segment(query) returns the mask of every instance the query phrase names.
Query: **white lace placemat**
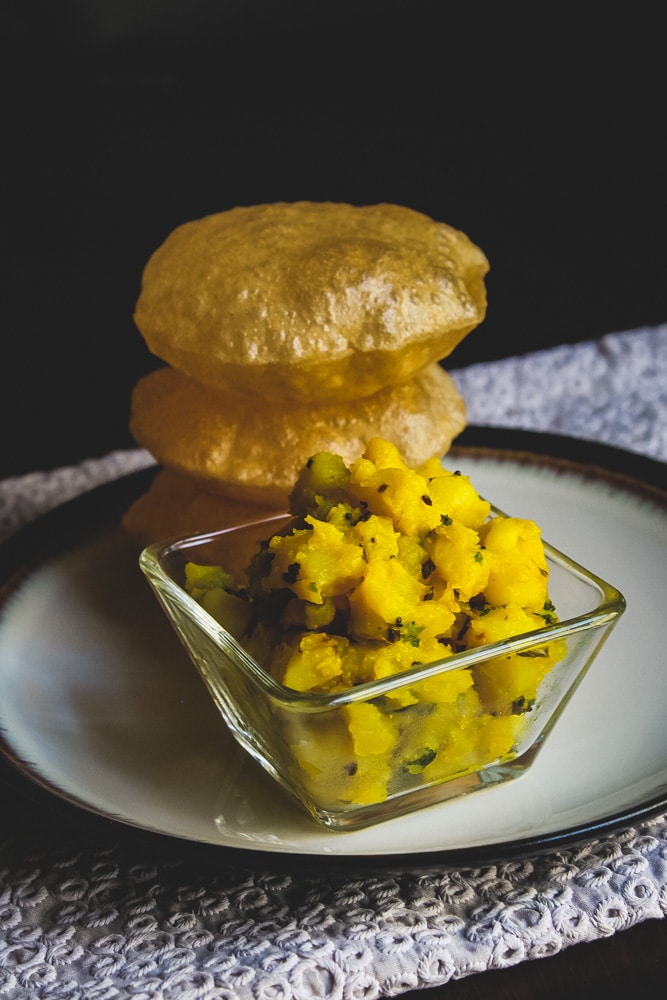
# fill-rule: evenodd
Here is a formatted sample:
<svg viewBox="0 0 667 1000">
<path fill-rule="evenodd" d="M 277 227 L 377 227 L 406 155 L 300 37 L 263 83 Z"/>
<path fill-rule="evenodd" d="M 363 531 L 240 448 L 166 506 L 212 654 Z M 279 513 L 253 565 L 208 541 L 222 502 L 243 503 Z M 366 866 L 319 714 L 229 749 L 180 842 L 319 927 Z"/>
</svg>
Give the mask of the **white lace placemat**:
<svg viewBox="0 0 667 1000">
<path fill-rule="evenodd" d="M 469 423 L 473 425 L 511 427 L 561 434 L 606 443 L 667 462 L 667 323 L 656 327 L 607 335 L 598 340 L 531 353 L 521 357 L 474 365 L 451 372 L 467 404 Z"/>
<path fill-rule="evenodd" d="M 365 876 L 286 874 L 275 871 L 241 871 L 192 860 L 170 844 L 157 854 L 144 842 L 81 833 L 50 818 L 47 828 L 10 833 L 0 847 L 0 998 L 51 1000 L 107 1000 L 115 997 L 210 1000 L 371 1000 L 548 955 L 574 944 L 605 937 L 641 921 L 667 915 L 667 816 L 613 835 L 537 857 L 457 871 Z M 470 423 L 544 430 L 602 441 L 667 461 L 667 325 L 460 370 L 453 373 L 467 401 Z M 0 482 L 0 532 L 6 536 L 41 512 L 90 487 L 150 464 L 151 457 L 137 448 L 48 473 L 37 473 Z"/>
</svg>

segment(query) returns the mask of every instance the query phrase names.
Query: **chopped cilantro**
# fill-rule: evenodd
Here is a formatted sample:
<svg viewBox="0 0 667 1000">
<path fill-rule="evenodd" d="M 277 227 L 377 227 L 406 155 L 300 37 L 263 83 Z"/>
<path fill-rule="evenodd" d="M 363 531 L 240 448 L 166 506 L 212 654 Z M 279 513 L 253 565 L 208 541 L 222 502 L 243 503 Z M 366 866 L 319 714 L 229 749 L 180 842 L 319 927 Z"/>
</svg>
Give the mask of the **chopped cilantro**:
<svg viewBox="0 0 667 1000">
<path fill-rule="evenodd" d="M 287 584 L 293 584 L 297 582 L 299 576 L 300 568 L 299 562 L 295 562 L 290 564 L 287 571 L 281 575 Z"/>
<path fill-rule="evenodd" d="M 413 760 L 406 760 L 404 766 L 405 770 L 409 773 L 414 774 L 418 774 L 429 764 L 436 758 L 436 751 L 430 748 L 425 748 L 423 754 L 419 757 Z"/>
</svg>

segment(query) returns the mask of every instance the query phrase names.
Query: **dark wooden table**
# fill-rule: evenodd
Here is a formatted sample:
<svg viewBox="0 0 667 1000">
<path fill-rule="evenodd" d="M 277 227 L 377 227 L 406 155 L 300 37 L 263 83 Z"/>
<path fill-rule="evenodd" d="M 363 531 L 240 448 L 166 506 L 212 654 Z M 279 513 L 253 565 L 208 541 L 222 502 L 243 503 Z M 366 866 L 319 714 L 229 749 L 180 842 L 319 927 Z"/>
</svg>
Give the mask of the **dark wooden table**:
<svg viewBox="0 0 667 1000">
<path fill-rule="evenodd" d="M 493 998 L 497 1000 L 553 1000 L 588 998 L 596 995 L 614 998 L 642 997 L 659 995 L 667 973 L 667 920 L 651 920 L 616 934 L 611 938 L 573 946 L 554 956 L 522 963 L 512 968 L 489 971 L 428 990 L 412 991 L 402 994 L 404 1000 L 482 1000 Z"/>
</svg>

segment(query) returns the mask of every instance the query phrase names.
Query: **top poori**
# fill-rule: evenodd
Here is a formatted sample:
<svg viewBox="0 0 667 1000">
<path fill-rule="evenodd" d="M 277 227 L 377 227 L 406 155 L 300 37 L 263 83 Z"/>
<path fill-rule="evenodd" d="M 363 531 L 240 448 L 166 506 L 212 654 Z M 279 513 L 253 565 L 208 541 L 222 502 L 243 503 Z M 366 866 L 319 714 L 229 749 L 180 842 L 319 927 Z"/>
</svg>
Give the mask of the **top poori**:
<svg viewBox="0 0 667 1000">
<path fill-rule="evenodd" d="M 387 204 L 364 206 L 303 201 L 238 207 L 178 226 L 152 255 L 145 268 L 134 319 L 151 352 L 178 370 L 205 385 L 277 401 L 353 400 L 408 381 L 427 364 L 443 359 L 484 318 L 486 307 L 484 279 L 489 267 L 485 255 L 465 234 L 410 208 Z"/>
</svg>

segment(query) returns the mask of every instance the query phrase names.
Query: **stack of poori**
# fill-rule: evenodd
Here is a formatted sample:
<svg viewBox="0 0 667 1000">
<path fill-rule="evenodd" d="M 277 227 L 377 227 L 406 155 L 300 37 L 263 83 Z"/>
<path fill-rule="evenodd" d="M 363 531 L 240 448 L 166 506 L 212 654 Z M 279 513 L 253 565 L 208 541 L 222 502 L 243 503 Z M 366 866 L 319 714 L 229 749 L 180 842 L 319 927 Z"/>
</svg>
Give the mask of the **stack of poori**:
<svg viewBox="0 0 667 1000">
<path fill-rule="evenodd" d="M 285 510 L 296 475 L 311 455 L 325 449 L 353 462 L 372 436 L 392 441 L 412 466 L 445 453 L 466 422 L 465 405 L 452 379 L 438 363 L 485 317 L 487 259 L 465 234 L 408 208 L 387 204 L 359 207 L 340 203 L 296 202 L 236 208 L 179 226 L 148 260 L 134 319 L 148 346 L 166 365 L 140 379 L 133 392 L 130 428 L 137 443 L 151 452 L 161 467 L 151 487 L 127 512 L 123 526 L 142 544 L 170 536 L 219 528 Z"/>
</svg>

